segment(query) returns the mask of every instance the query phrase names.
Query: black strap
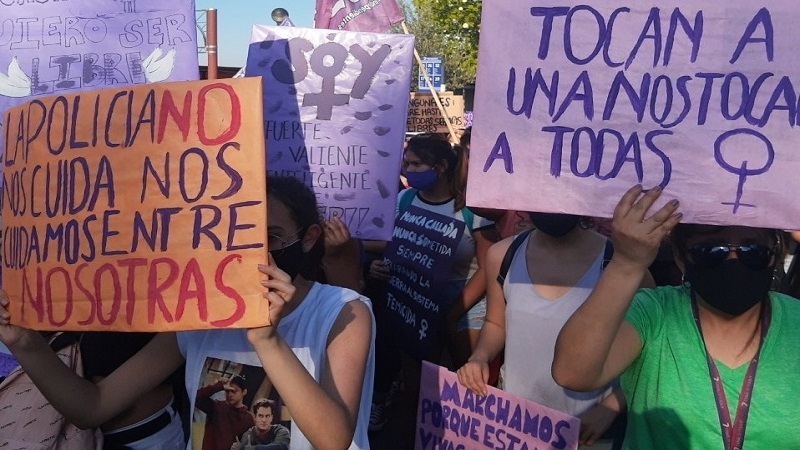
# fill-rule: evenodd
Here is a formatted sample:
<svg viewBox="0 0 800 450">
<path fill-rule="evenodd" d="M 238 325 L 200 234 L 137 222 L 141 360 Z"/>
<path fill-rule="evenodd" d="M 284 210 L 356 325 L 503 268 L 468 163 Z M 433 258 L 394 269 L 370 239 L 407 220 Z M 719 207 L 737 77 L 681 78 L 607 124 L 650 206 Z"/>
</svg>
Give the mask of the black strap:
<svg viewBox="0 0 800 450">
<path fill-rule="evenodd" d="M 57 352 L 66 347 L 73 344 L 79 342 L 80 333 L 74 332 L 61 332 L 51 341 L 49 345 L 53 351 Z"/>
<path fill-rule="evenodd" d="M 532 230 L 526 230 L 518 235 L 512 242 L 504 256 L 496 279 L 499 284 L 503 286 L 512 261 L 515 253 L 522 243 L 525 240 Z"/>
<path fill-rule="evenodd" d="M 605 269 L 607 265 L 608 265 L 612 258 L 614 253 L 614 249 L 612 241 L 607 238 L 605 246 L 602 267 L 602 269 Z"/>
<path fill-rule="evenodd" d="M 503 286 L 515 253 L 516 251 L 532 230 L 526 230 L 518 235 L 512 242 L 505 254 L 503 259 L 496 279 L 499 284 Z M 605 244 L 602 267 L 604 270 L 613 256 L 614 250 L 613 244 L 611 240 L 607 239 Z"/>
<path fill-rule="evenodd" d="M 172 418 L 169 410 L 165 410 L 159 415 L 149 421 L 128 429 L 121 431 L 104 434 L 104 450 L 112 450 L 127 449 L 126 444 L 132 443 L 150 436 L 160 431 L 171 423 Z"/>
</svg>

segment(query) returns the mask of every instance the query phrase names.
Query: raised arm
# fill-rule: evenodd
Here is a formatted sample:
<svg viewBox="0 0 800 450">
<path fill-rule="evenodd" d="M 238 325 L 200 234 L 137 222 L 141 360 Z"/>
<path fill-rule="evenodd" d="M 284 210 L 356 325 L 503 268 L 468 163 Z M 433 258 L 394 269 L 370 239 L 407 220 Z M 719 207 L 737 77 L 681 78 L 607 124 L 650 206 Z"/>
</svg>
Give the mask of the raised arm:
<svg viewBox="0 0 800 450">
<path fill-rule="evenodd" d="M 475 230 L 474 234 L 476 258 L 478 268 L 469 279 L 466 283 L 460 295 L 455 301 L 452 307 L 448 313 L 447 321 L 451 329 L 450 332 L 455 333 L 456 325 L 459 319 L 471 308 L 480 301 L 486 290 L 486 278 L 485 273 L 486 257 L 488 250 L 497 239 L 498 234 L 495 227 L 491 227 Z"/>
<path fill-rule="evenodd" d="M 328 339 L 327 358 L 322 364 L 323 372 L 319 383 L 309 374 L 284 340 L 277 334 L 276 327 L 284 304 L 291 299 L 295 289 L 287 275 L 274 266 L 262 266 L 262 271 L 270 278 L 263 284 L 269 291 L 265 293 L 270 303 L 270 314 L 273 326 L 248 330 L 248 336 L 267 374 L 292 414 L 293 420 L 314 447 L 319 450 L 347 448 L 352 441 L 356 427 L 367 360 L 372 339 L 372 317 L 369 309 L 362 301 L 352 300 L 342 309 L 332 328 Z"/>
<path fill-rule="evenodd" d="M 486 385 L 489 375 L 489 363 L 503 348 L 505 344 L 505 299 L 502 286 L 497 281 L 500 266 L 505 254 L 514 238 L 512 237 L 491 246 L 487 252 L 484 274 L 485 278 L 487 301 L 487 314 L 476 348 L 466 364 L 458 369 L 457 373 L 461 384 L 479 395 L 487 395 Z"/>
<path fill-rule="evenodd" d="M 173 333 L 158 334 L 141 350 L 115 371 L 96 385 L 77 375 L 60 360 L 38 333 L 10 324 L 10 316 L 7 309 L 9 299 L 0 291 L 0 338 L 8 347 L 29 376 L 48 401 L 71 422 L 82 428 L 96 427 L 116 416 L 140 397 L 150 391 L 177 369 L 183 361 L 177 346 L 177 342 Z"/>
<path fill-rule="evenodd" d="M 225 380 L 221 379 L 214 383 L 203 387 L 197 390 L 196 394 L 195 407 L 196 407 L 207 414 L 213 415 L 214 411 L 214 401 L 211 397 L 218 392 L 224 390 Z"/>
<path fill-rule="evenodd" d="M 661 241 L 680 220 L 681 215 L 675 213 L 679 203 L 673 200 L 650 216 L 647 212 L 662 192 L 656 187 L 642 196 L 642 186 L 635 186 L 627 191 L 615 209 L 613 219 L 615 253 L 596 286 L 582 306 L 575 312 L 562 329 L 557 340 L 552 370 L 553 379 L 563 387 L 573 390 L 584 391 L 596 389 L 606 385 L 623 372 L 641 352 L 642 343 L 637 332 L 624 318 L 636 291 L 648 273 L 647 268 L 655 258 Z"/>
<path fill-rule="evenodd" d="M 358 242 L 352 238 L 346 224 L 340 218 L 336 217 L 324 222 L 325 254 L 322 260 L 322 265 L 328 284 L 344 287 L 360 292 L 364 290 L 364 282 L 361 269 L 361 253 Z"/>
</svg>

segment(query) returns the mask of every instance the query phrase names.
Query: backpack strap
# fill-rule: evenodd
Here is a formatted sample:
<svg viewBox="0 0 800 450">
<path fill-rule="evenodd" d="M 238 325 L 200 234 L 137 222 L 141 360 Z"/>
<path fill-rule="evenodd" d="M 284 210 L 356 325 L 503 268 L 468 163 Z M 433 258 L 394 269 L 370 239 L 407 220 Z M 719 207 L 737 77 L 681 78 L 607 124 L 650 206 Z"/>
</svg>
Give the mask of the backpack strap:
<svg viewBox="0 0 800 450">
<path fill-rule="evenodd" d="M 474 227 L 475 215 L 469 208 L 465 206 L 461 211 L 464 220 L 466 224 L 467 230 L 473 236 Z"/>
<path fill-rule="evenodd" d="M 49 343 L 51 349 L 55 352 L 57 352 L 68 346 L 79 342 L 80 338 L 80 333 L 74 332 L 61 332 L 52 337 Z"/>
<path fill-rule="evenodd" d="M 514 255 L 516 251 L 528 236 L 532 230 L 526 230 L 515 237 L 506 252 L 504 256 L 496 279 L 499 284 L 503 286 Z"/>
<path fill-rule="evenodd" d="M 418 190 L 413 188 L 409 188 L 401 193 L 401 197 L 399 201 L 398 208 L 400 212 L 404 212 L 410 206 L 417 194 Z"/>
<path fill-rule="evenodd" d="M 528 230 L 521 233 L 514 239 L 504 255 L 497 278 L 498 283 L 502 284 L 503 286 L 514 255 L 516 251 L 532 230 Z M 612 241 L 608 238 L 605 243 L 602 267 L 604 270 L 613 256 L 614 250 Z"/>
<path fill-rule="evenodd" d="M 607 239 L 605 245 L 604 253 L 603 258 L 602 269 L 604 270 L 611 260 L 613 256 L 614 252 L 613 242 L 609 239 Z"/>
</svg>

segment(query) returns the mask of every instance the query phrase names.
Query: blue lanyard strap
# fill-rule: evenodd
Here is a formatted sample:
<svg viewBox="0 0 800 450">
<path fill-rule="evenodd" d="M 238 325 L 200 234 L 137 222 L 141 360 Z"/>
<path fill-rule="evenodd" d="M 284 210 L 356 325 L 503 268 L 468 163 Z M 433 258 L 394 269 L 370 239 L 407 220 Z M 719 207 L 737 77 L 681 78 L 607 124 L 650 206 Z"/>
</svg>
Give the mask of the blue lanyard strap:
<svg viewBox="0 0 800 450">
<path fill-rule="evenodd" d="M 761 326 L 759 348 L 751 361 L 744 379 L 738 402 L 735 423 L 731 424 L 731 417 L 721 378 L 717 367 L 713 359 L 708 352 L 704 339 L 700 322 L 697 303 L 694 291 L 692 289 L 691 296 L 692 313 L 700 335 L 703 341 L 711 380 L 717 407 L 722 434 L 724 450 L 742 450 L 756 372 L 760 355 L 771 321 L 771 306 L 769 300 L 763 301 L 761 305 L 760 318 Z"/>
</svg>

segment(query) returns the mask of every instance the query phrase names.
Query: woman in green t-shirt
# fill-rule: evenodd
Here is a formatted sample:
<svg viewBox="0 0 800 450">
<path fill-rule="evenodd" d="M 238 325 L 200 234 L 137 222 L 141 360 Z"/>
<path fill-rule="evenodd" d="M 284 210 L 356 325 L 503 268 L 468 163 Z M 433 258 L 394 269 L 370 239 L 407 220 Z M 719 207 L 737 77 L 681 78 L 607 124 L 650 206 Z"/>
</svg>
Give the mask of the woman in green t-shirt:
<svg viewBox="0 0 800 450">
<path fill-rule="evenodd" d="M 800 370 L 800 359 L 795 354 L 800 345 L 800 301 L 770 290 L 774 272 L 785 254 L 786 233 L 778 230 L 739 226 L 679 225 L 678 201 L 671 200 L 653 214 L 647 213 L 662 191 L 656 188 L 644 193 L 640 185 L 627 191 L 615 210 L 613 220 L 615 253 L 592 294 L 567 322 L 558 338 L 552 370 L 556 382 L 572 390 L 592 390 L 618 376 L 628 404 L 628 425 L 624 448 L 639 450 L 661 448 L 735 449 L 800 448 L 800 383 L 795 381 Z M 661 240 L 670 235 L 677 264 L 684 275 L 684 284 L 637 291 L 640 280 L 655 257 Z"/>
</svg>

